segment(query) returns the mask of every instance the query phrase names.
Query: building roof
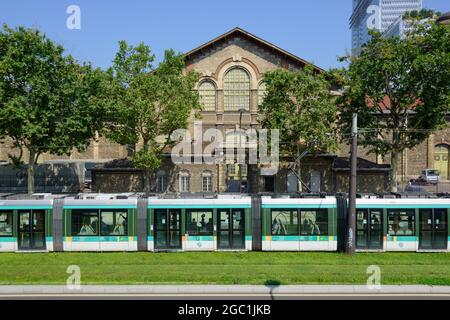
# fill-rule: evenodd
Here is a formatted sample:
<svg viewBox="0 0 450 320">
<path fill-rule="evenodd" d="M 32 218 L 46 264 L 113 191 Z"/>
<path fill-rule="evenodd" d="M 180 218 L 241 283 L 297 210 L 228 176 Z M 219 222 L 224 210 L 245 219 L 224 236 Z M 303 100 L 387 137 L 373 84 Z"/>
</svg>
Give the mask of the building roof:
<svg viewBox="0 0 450 320">
<path fill-rule="evenodd" d="M 185 54 L 186 59 L 189 60 L 195 55 L 219 43 L 236 36 L 240 36 L 245 38 L 278 54 L 283 56 L 287 59 L 303 67 L 308 65 L 312 67 L 316 72 L 327 72 L 319 67 L 273 44 L 254 35 L 249 32 L 242 29 L 243 28 L 236 27 L 225 33 L 200 46 L 186 53 Z"/>
<path fill-rule="evenodd" d="M 389 96 L 385 95 L 383 98 L 383 100 L 378 103 L 379 109 L 380 110 L 384 112 L 387 112 L 391 110 L 392 106 L 392 102 Z M 422 104 L 422 103 L 418 98 L 410 107 L 411 111 L 414 111 L 418 106 Z M 366 97 L 366 103 L 368 107 L 373 107 L 375 106 L 375 102 L 370 97 Z"/>
<path fill-rule="evenodd" d="M 391 167 L 389 164 L 378 164 L 368 160 L 361 158 L 357 158 L 357 170 L 360 171 L 390 171 Z M 332 170 L 335 171 L 349 171 L 350 169 L 350 163 L 348 158 L 342 157 L 336 157 L 333 162 L 332 166 Z"/>
<path fill-rule="evenodd" d="M 450 24 L 450 12 L 447 12 L 442 15 L 437 19 L 437 23 L 448 24 Z"/>
</svg>

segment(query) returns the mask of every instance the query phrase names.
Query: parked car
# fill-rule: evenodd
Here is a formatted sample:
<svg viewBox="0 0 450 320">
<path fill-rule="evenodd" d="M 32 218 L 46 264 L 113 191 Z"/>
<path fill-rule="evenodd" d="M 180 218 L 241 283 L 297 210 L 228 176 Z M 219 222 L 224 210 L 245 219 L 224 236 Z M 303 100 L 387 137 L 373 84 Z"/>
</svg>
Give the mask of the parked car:
<svg viewBox="0 0 450 320">
<path fill-rule="evenodd" d="M 419 182 L 423 182 L 429 184 L 435 184 L 439 183 L 440 178 L 439 171 L 434 169 L 426 169 L 422 171 L 422 174 L 418 179 Z"/>
<path fill-rule="evenodd" d="M 426 192 L 426 191 L 423 186 L 419 185 L 418 185 L 416 180 L 410 180 L 404 191 L 407 192 L 421 193 Z"/>
</svg>

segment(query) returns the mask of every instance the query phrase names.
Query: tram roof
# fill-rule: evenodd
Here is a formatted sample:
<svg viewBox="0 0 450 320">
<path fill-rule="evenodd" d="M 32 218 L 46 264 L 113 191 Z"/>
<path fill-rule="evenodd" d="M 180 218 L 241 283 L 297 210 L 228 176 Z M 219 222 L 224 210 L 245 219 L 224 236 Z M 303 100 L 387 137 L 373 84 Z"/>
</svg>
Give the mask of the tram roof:
<svg viewBox="0 0 450 320">
<path fill-rule="evenodd" d="M 19 200 L 0 200 L 0 208 L 3 209 L 30 209 L 35 208 L 46 209 L 51 208 L 53 204 L 53 200 L 51 199 L 38 199 L 40 200 L 34 199 L 23 199 Z"/>
<path fill-rule="evenodd" d="M 362 208 L 426 208 L 450 208 L 450 198 L 436 198 L 432 199 L 420 198 L 400 198 L 398 199 L 380 198 L 378 199 L 356 199 L 356 203 L 357 207 Z"/>
<path fill-rule="evenodd" d="M 63 205 L 65 209 L 72 208 L 137 208 L 137 198 L 119 199 L 82 199 L 66 198 Z"/>
<path fill-rule="evenodd" d="M 314 198 L 282 198 L 262 197 L 262 206 L 269 208 L 284 208 L 297 207 L 301 207 L 308 208 L 306 207 L 323 208 L 332 208 L 336 207 L 336 197 Z"/>
<path fill-rule="evenodd" d="M 251 197 L 247 196 L 242 196 L 240 197 L 220 197 L 208 199 L 206 198 L 190 198 L 168 199 L 155 198 L 151 197 L 148 200 L 148 207 L 151 208 L 251 208 Z"/>
</svg>

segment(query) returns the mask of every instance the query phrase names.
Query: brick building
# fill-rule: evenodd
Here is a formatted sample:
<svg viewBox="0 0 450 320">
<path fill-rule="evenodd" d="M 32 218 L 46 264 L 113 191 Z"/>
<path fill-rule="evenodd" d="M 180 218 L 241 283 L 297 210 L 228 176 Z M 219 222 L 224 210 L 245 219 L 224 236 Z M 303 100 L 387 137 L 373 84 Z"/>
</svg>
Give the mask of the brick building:
<svg viewBox="0 0 450 320">
<path fill-rule="evenodd" d="M 265 72 L 279 68 L 298 70 L 310 64 L 317 72 L 323 72 L 320 68 L 282 49 L 239 28 L 236 28 L 186 53 L 186 70 L 195 70 L 200 73 L 201 78 L 196 88 L 199 92 L 204 108 L 201 115 L 203 129 L 216 128 L 225 133 L 228 130 L 258 128 L 258 106 L 266 91 L 262 81 Z M 238 191 L 240 181 L 246 190 L 252 192 L 270 191 L 279 192 L 294 191 L 298 190 L 295 176 L 284 165 L 276 176 L 261 176 L 256 165 L 240 166 L 235 163 L 174 165 L 168 156 L 162 168 L 154 174 L 153 191 L 158 192 L 165 190 L 179 192 L 215 192 Z M 420 174 L 421 170 L 428 168 L 435 168 L 441 170 L 443 179 L 448 179 L 449 165 L 450 129 L 431 135 L 429 139 L 414 149 L 405 151 L 399 166 L 399 173 L 405 181 Z M 306 185 L 314 191 L 334 192 L 341 190 L 344 179 L 341 160 L 349 155 L 349 146 L 343 144 L 336 155 L 327 154 L 302 160 L 301 176 Z M 113 162 L 104 168 L 93 171 L 97 183 L 93 191 L 119 191 L 132 190 L 139 191 L 142 187 L 141 171 L 120 166 L 114 167 Z M 367 182 L 368 186 L 360 186 L 361 191 L 376 191 L 382 189 L 386 182 L 386 166 L 382 165 L 389 162 L 389 158 L 383 159 L 376 155 L 368 155 L 361 148 L 358 155 L 363 161 L 360 173 L 372 178 L 361 179 L 361 185 Z M 99 138 L 98 142 L 93 142 L 87 151 L 81 155 L 75 151 L 67 161 L 106 162 L 126 157 L 127 153 L 126 148 Z M 44 154 L 39 161 L 45 162 L 65 159 Z M 6 144 L 0 151 L 0 160 L 6 160 L 9 148 Z M 188 129 L 194 134 L 194 121 Z"/>
</svg>

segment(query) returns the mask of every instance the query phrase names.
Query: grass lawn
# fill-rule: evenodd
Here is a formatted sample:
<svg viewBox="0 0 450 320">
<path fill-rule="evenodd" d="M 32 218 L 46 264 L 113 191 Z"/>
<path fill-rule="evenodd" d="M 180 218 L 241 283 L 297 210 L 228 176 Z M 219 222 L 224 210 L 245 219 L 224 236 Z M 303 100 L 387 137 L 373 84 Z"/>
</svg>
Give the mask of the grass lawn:
<svg viewBox="0 0 450 320">
<path fill-rule="evenodd" d="M 0 284 L 65 284 L 68 276 L 66 270 L 69 265 L 78 265 L 81 269 L 81 284 L 362 284 L 366 284 L 368 276 L 366 272 L 368 265 L 378 265 L 381 270 L 381 284 L 411 284 L 450 285 L 450 253 L 358 253 L 354 258 L 338 253 L 308 253 L 244 252 L 240 253 L 224 252 L 182 253 L 138 253 L 0 253 Z"/>
</svg>

